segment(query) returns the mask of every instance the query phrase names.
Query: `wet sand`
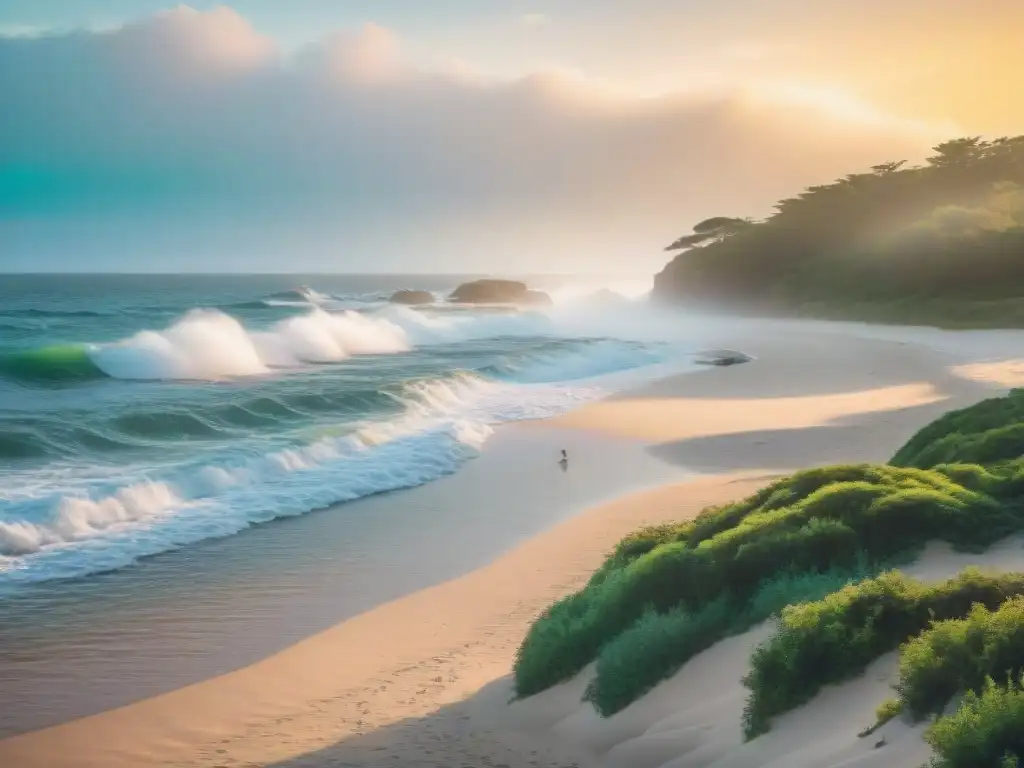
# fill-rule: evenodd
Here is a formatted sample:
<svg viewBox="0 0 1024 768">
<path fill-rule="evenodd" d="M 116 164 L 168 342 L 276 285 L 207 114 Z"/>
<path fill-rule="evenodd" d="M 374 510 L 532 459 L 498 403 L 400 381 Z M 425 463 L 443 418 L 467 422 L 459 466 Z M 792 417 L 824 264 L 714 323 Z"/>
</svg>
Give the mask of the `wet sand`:
<svg viewBox="0 0 1024 768">
<path fill-rule="evenodd" d="M 372 497 L 150 558 L 128 569 L 79 581 L 39 585 L 0 606 L 0 738 L 110 709 L 244 667 L 375 606 L 479 568 L 526 539 L 581 510 L 624 492 L 684 477 L 684 470 L 648 454 L 639 440 L 623 439 L 604 443 L 599 451 L 586 436 L 569 430 L 560 438 L 512 425 L 500 430 L 480 456 L 453 475 L 414 489 Z M 574 459 L 573 472 L 561 473 L 556 458 L 564 446 Z"/>
</svg>

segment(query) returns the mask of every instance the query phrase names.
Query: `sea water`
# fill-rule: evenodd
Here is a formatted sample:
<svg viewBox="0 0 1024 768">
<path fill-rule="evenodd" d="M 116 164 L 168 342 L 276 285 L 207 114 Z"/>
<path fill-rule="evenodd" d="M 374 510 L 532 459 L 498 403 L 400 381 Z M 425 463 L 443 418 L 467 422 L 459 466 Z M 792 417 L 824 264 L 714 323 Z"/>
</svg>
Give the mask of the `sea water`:
<svg viewBox="0 0 1024 768">
<path fill-rule="evenodd" d="M 242 626 L 232 620 L 273 583 L 281 598 L 250 605 L 268 626 L 287 616 L 300 624 L 280 636 L 291 641 L 348 613 L 448 573 L 387 548 L 410 550 L 430 539 L 437 560 L 453 561 L 444 546 L 460 526 L 475 531 L 476 541 L 524 534 L 545 516 L 543 492 L 529 498 L 538 517 L 519 527 L 491 525 L 490 516 L 515 512 L 498 506 L 465 510 L 441 498 L 417 510 L 366 502 L 381 494 L 420 486 L 452 474 L 481 453 L 501 423 L 549 417 L 689 362 L 697 342 L 679 329 L 670 334 L 644 314 L 643 282 L 619 286 L 627 296 L 591 304 L 588 286 L 565 280 L 533 283 L 552 292 L 555 304 L 531 310 L 451 307 L 442 300 L 461 278 L 412 276 L 24 276 L 0 280 L 0 679 L 18 700 L 35 706 L 34 716 L 0 724 L 7 733 L 124 702 L 125 680 L 81 681 L 73 700 L 57 702 L 69 668 L 91 676 L 133 675 L 170 657 L 203 659 L 183 675 L 147 678 L 127 700 L 251 660 L 274 647 L 241 641 L 262 625 L 250 616 Z M 434 291 L 437 304 L 414 308 L 392 305 L 386 298 L 400 287 Z M 264 525 L 325 509 L 337 511 L 302 530 Z M 381 568 L 409 570 L 381 591 Z M 643 473 L 615 457 L 624 472 Z M 478 549 L 496 554 L 501 544 Z"/>
</svg>

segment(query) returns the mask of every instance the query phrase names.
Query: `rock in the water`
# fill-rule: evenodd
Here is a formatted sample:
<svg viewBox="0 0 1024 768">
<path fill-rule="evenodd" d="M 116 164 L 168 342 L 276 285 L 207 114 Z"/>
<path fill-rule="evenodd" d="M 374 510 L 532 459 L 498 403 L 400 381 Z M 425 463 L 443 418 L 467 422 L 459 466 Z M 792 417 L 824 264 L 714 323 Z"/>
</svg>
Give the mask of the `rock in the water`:
<svg viewBox="0 0 1024 768">
<path fill-rule="evenodd" d="M 547 306 L 553 304 L 551 297 L 547 294 L 543 292 L 534 290 L 528 290 L 518 302 L 522 304 L 539 305 Z"/>
<path fill-rule="evenodd" d="M 518 281 L 491 279 L 481 279 L 460 285 L 449 295 L 449 301 L 459 303 L 523 304 L 538 305 L 551 303 L 550 297 L 543 292 L 529 290 L 526 284 Z"/>
<path fill-rule="evenodd" d="M 753 359 L 744 353 L 732 350 L 709 350 L 698 355 L 696 362 L 701 365 L 710 365 L 723 367 L 746 363 Z"/>
<path fill-rule="evenodd" d="M 407 305 L 417 305 L 430 304 L 434 302 L 434 297 L 432 293 L 424 290 L 413 290 L 403 289 L 393 293 L 389 300 L 392 303 Z"/>
</svg>

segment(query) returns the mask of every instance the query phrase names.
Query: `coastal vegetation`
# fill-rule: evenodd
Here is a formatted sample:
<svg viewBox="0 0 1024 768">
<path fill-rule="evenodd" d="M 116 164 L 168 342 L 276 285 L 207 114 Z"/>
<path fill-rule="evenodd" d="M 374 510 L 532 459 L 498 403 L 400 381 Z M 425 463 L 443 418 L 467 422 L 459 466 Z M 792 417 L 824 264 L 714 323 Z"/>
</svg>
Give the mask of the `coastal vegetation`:
<svg viewBox="0 0 1024 768">
<path fill-rule="evenodd" d="M 1024 685 L 1017 679 L 1009 679 L 1005 686 L 998 685 L 989 677 L 980 692 L 967 691 L 963 701 L 954 714 L 938 719 L 925 734 L 936 755 L 932 768 L 976 768 L 980 766 L 998 766 L 1002 768 L 1019 768 L 1024 750 Z"/>
<path fill-rule="evenodd" d="M 661 301 L 749 306 L 761 310 L 884 321 L 929 322 L 960 326 L 1024 324 L 1024 206 L 1024 136 L 986 141 L 974 136 L 940 143 L 923 165 L 912 166 L 903 161 L 883 163 L 779 201 L 765 220 L 720 216 L 702 221 L 667 247 L 678 254 L 655 279 L 653 297 Z"/>
<path fill-rule="evenodd" d="M 893 571 L 842 589 L 818 601 L 789 606 L 782 611 L 775 635 L 753 653 L 750 672 L 743 682 L 751 691 L 744 717 L 744 730 L 749 739 L 768 730 L 771 718 L 806 703 L 826 685 L 840 682 L 862 673 L 869 662 L 926 632 L 934 621 L 956 619 L 970 614 L 974 605 L 981 609 L 997 608 L 1009 599 L 1024 596 L 1024 574 L 990 576 L 971 569 L 955 578 L 936 585 L 926 585 Z M 934 700 L 938 713 L 952 696 Z"/>
<path fill-rule="evenodd" d="M 1006 396 L 984 400 L 969 408 L 948 412 L 919 431 L 896 453 L 890 463 L 897 466 L 925 468 L 931 466 L 954 464 L 992 465 L 995 472 L 1005 475 L 1016 467 L 1012 462 L 1024 455 L 1024 390 L 1014 390 Z M 977 473 L 974 481 L 967 480 L 970 469 L 950 469 L 966 481 L 982 486 L 988 483 L 989 472 Z M 1009 491 L 1018 496 L 1017 488 Z"/>
<path fill-rule="evenodd" d="M 969 690 L 981 692 L 986 681 L 996 677 L 1018 679 L 1024 665 L 1024 597 L 1018 594 L 994 607 L 981 601 L 975 603 L 966 617 L 936 622 L 924 632 L 903 645 L 900 656 L 900 679 L 896 686 L 902 710 L 917 719 L 939 714 L 956 694 Z"/>
<path fill-rule="evenodd" d="M 915 434 L 886 465 L 851 465 L 811 468 L 775 482 L 742 501 L 705 510 L 692 520 L 643 529 L 624 538 L 582 589 L 554 604 L 538 618 L 520 647 L 514 670 L 517 695 L 531 696 L 594 666 L 585 697 L 605 716 L 617 713 L 715 642 L 772 618 L 775 634 L 754 652 L 744 683 L 750 691 L 743 724 L 748 739 L 769 730 L 772 718 L 809 701 L 822 687 L 860 674 L 875 658 L 902 647 L 901 676 L 896 698 L 879 707 L 880 722 L 904 712 L 913 716 L 938 713 L 958 694 L 972 691 L 956 712 L 933 723 L 927 734 L 943 766 L 998 764 L 966 760 L 961 754 L 1024 757 L 1018 734 L 1024 721 L 1024 694 L 1017 682 L 1024 668 L 1024 574 L 993 575 L 969 570 L 941 584 L 923 584 L 891 569 L 894 563 L 912 558 L 930 541 L 943 541 L 959 550 L 980 551 L 1024 527 L 1024 390 L 945 415 Z"/>
</svg>

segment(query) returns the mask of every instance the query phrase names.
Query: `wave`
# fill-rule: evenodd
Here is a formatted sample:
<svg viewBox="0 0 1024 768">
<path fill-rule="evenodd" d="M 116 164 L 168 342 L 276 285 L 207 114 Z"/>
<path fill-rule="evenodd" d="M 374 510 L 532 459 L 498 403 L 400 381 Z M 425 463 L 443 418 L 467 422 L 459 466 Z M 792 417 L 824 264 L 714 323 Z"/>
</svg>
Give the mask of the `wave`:
<svg viewBox="0 0 1024 768">
<path fill-rule="evenodd" d="M 450 473 L 477 454 L 497 423 L 551 416 L 608 391 L 589 377 L 655 363 L 659 353 L 635 345 L 593 340 L 550 342 L 501 370 L 458 371 L 439 377 L 416 379 L 383 387 L 339 393 L 319 406 L 349 409 L 348 418 L 332 425 L 315 422 L 286 433 L 276 428 L 272 440 L 222 440 L 212 449 L 200 449 L 210 430 L 225 430 L 227 421 L 264 413 L 273 419 L 316 407 L 316 393 L 305 391 L 250 398 L 193 413 L 181 409 L 120 419 L 106 427 L 126 441 L 183 438 L 191 448 L 191 459 L 164 467 L 117 465 L 103 478 L 77 482 L 62 481 L 58 472 L 51 483 L 15 483 L 30 490 L 17 499 L 8 496 L 0 526 L 0 590 L 26 582 L 74 577 L 122 567 L 138 559 L 205 539 L 226 536 L 277 518 L 299 515 L 353 499 L 419 485 Z M 569 387 L 561 381 L 575 375 L 580 381 Z"/>
<path fill-rule="evenodd" d="M 264 374 L 275 368 L 339 362 L 357 354 L 398 353 L 409 349 L 409 342 L 402 328 L 385 320 L 378 320 L 350 311 L 334 314 L 315 308 L 309 314 L 285 318 L 264 331 L 249 331 L 234 318 L 218 310 L 196 309 L 163 331 L 142 331 L 127 339 L 109 344 L 54 345 L 0 355 L 0 375 L 23 381 L 79 381 L 104 377 L 134 380 L 212 380 L 230 377 Z"/>
<path fill-rule="evenodd" d="M 0 434 L 0 459 L 11 461 L 30 459 L 78 458 L 139 448 L 140 444 L 126 436 L 113 434 L 107 429 L 78 425 L 69 427 L 51 420 L 35 424 L 8 425 Z"/>
<path fill-rule="evenodd" d="M 27 351 L 0 351 L 0 389 L 25 405 L 17 414 L 7 414 L 0 430 L 0 460 L 7 462 L 0 490 L 0 596 L 29 582 L 69 578 L 120 568 L 138 559 L 284 517 L 299 515 L 349 500 L 426 483 L 451 472 L 476 455 L 496 425 L 513 420 L 549 417 L 647 375 L 646 367 L 671 358 L 690 342 L 663 345 L 647 334 L 665 330 L 636 313 L 568 307 L 520 312 L 432 311 L 387 304 L 358 311 L 334 311 L 331 302 L 368 302 L 378 296 L 321 298 L 325 305 L 273 312 L 264 302 L 298 300 L 268 297 L 236 317 L 221 309 L 194 309 L 177 319 L 150 320 L 155 330 L 126 331 L 140 326 L 127 317 L 108 327 L 114 342 L 43 346 Z M 70 385 L 47 401 L 21 382 Z M 636 335 L 621 336 L 622 317 L 636 321 Z"/>
<path fill-rule="evenodd" d="M 341 362 L 355 355 L 402 353 L 420 344 L 448 343 L 493 337 L 541 335 L 551 331 L 551 320 L 542 314 L 430 316 L 405 307 L 389 306 L 371 314 L 348 310 L 329 312 L 319 308 L 280 320 L 264 330 L 249 330 L 233 317 L 216 309 L 193 309 L 163 331 L 145 330 L 119 342 L 101 344 L 65 344 L 45 346 L 37 349 L 0 354 L 0 375 L 22 381 L 76 382 L 105 377 L 132 380 L 209 380 L 265 374 L 275 369 Z"/>
<path fill-rule="evenodd" d="M 596 339 L 584 344 L 578 344 L 567 347 L 564 343 L 552 342 L 549 349 L 541 348 L 527 359 L 491 366 L 485 371 L 498 378 L 522 384 L 554 382 L 570 382 L 662 362 L 667 355 L 664 346 L 610 339 Z"/>
<path fill-rule="evenodd" d="M 308 304 L 320 304 L 333 299 L 330 295 L 321 293 L 307 286 L 301 286 L 297 288 L 274 293 L 266 297 L 265 301 L 270 302 L 280 301 L 289 302 L 298 302 Z"/>
<path fill-rule="evenodd" d="M 50 441 L 43 439 L 32 430 L 17 430 L 7 429 L 0 433 L 0 459 L 11 460 L 30 458 L 41 458 L 53 455 L 54 447 Z"/>
<path fill-rule="evenodd" d="M 24 382 L 72 382 L 103 378 L 106 374 L 93 362 L 86 345 L 51 345 L 36 349 L 9 353 L 0 355 L 0 376 Z"/>
<path fill-rule="evenodd" d="M 233 454 L 163 473 L 143 472 L 136 480 L 79 489 L 46 489 L 41 496 L 13 501 L 0 525 L 0 572 L 5 586 L 33 581 L 75 577 L 124 566 L 142 557 L 205 539 L 230 535 L 252 525 L 304 513 L 346 501 L 421 484 L 450 473 L 475 454 L 491 431 L 491 424 L 505 419 L 493 404 L 509 391 L 471 374 L 456 374 L 446 380 L 411 382 L 399 397 L 405 409 L 399 418 L 358 424 L 339 435 L 326 435 L 258 455 Z M 536 399 L 537 415 L 545 413 L 543 398 Z"/>
<path fill-rule="evenodd" d="M 15 460 L 74 458 L 81 460 L 94 460 L 103 455 L 164 445 L 173 446 L 182 442 L 220 442 L 270 435 L 311 422 L 324 415 L 337 419 L 384 417 L 400 412 L 403 405 L 390 390 L 376 388 L 352 389 L 341 385 L 336 389 L 322 385 L 314 391 L 303 390 L 241 396 L 226 403 L 140 407 L 102 416 L 90 415 L 88 423 L 67 424 L 48 416 L 6 424 L 0 434 L 0 459 Z"/>
<path fill-rule="evenodd" d="M 61 317 L 74 318 L 97 317 L 105 317 L 111 314 L 106 312 L 91 310 L 73 310 L 51 309 L 29 308 L 19 308 L 17 309 L 0 309 L 0 316 L 23 318 L 38 318 Z"/>
<path fill-rule="evenodd" d="M 239 309 L 242 310 L 259 310 L 271 308 L 275 306 L 266 300 L 255 300 L 243 301 L 220 305 L 219 308 L 226 311 Z"/>
<path fill-rule="evenodd" d="M 377 293 L 338 298 L 305 287 L 230 306 L 237 309 L 300 308 L 306 311 L 285 317 L 262 329 L 250 329 L 222 309 L 193 309 L 163 330 L 144 330 L 115 343 L 46 345 L 32 350 L 0 353 L 0 376 L 24 382 L 80 382 L 105 377 L 133 380 L 210 380 L 266 374 L 276 369 L 342 362 L 353 355 L 402 353 L 418 346 L 493 338 L 554 335 L 556 326 L 573 321 L 541 311 L 502 313 L 478 312 L 427 312 L 383 302 Z M 54 310 L 52 314 L 101 316 L 103 312 Z M 580 290 L 567 288 L 558 295 L 570 305 Z M 17 310 L 21 313 L 48 314 L 48 310 Z M 593 318 L 578 316 L 589 325 Z"/>
<path fill-rule="evenodd" d="M 409 407 L 406 394 L 424 381 L 436 381 L 437 376 L 389 383 L 379 378 L 358 379 L 347 376 L 319 378 L 313 387 L 307 379 L 277 380 L 248 389 L 230 390 L 220 397 L 178 404 L 157 402 L 87 413 L 85 423 L 70 424 L 44 415 L 20 424 L 8 422 L 0 439 L 0 457 L 7 459 L 53 458 L 79 456 L 84 459 L 102 454 L 177 443 L 181 440 L 215 442 L 276 433 L 326 419 L 389 418 Z M 553 340 L 528 343 L 518 352 L 514 345 L 505 350 L 502 362 L 466 367 L 466 371 L 486 379 L 511 384 L 532 384 L 569 382 L 661 362 L 667 352 L 658 346 L 598 338 L 594 340 Z M 460 347 L 446 354 L 457 366 Z"/>
<path fill-rule="evenodd" d="M 539 311 L 501 313 L 465 311 L 434 313 L 423 312 L 400 305 L 387 305 L 373 315 L 391 322 L 402 328 L 416 344 L 433 344 L 452 343 L 493 338 L 537 337 L 556 336 L 557 328 L 549 315 Z"/>
</svg>

